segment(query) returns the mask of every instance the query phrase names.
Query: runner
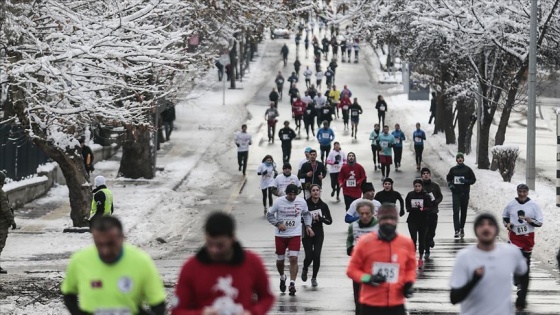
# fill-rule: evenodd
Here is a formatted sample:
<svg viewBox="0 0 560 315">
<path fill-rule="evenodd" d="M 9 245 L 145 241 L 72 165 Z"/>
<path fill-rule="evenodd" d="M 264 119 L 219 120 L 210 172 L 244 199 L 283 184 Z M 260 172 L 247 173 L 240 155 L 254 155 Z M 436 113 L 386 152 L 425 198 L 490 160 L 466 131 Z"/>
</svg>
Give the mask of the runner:
<svg viewBox="0 0 560 315">
<path fill-rule="evenodd" d="M 409 232 L 414 243 L 415 248 L 417 248 L 419 252 L 418 267 L 419 269 L 423 268 L 424 261 L 423 261 L 426 244 L 426 239 L 428 228 L 428 215 L 431 204 L 431 198 L 423 189 L 423 183 L 421 179 L 415 179 L 413 182 L 414 190 L 408 193 L 405 200 L 406 209 L 409 213 L 407 221 Z"/>
<path fill-rule="evenodd" d="M 311 84 L 311 78 L 313 74 L 312 70 L 309 69 L 309 66 L 306 66 L 306 68 L 303 73 L 303 75 L 305 79 L 306 87 L 309 88 Z M 307 51 L 307 48 L 306 49 Z"/>
<path fill-rule="evenodd" d="M 388 177 L 383 180 L 383 190 L 379 192 L 375 195 L 375 199 L 381 204 L 388 203 L 397 204 L 397 200 L 399 203 L 399 213 L 401 217 L 405 215 L 405 210 L 404 201 L 400 193 L 394 190 L 393 191 L 393 187 L 394 181 Z"/>
<path fill-rule="evenodd" d="M 268 138 L 268 142 L 270 143 L 274 143 L 275 129 L 276 124 L 278 120 L 276 119 L 279 115 L 279 113 L 275 106 L 274 102 L 271 102 L 269 108 L 265 111 L 264 118 L 267 122 Z"/>
<path fill-rule="evenodd" d="M 532 199 L 528 197 L 529 187 L 525 184 L 521 184 L 517 186 L 517 197 L 508 204 L 503 211 L 502 215 L 504 224 L 508 230 L 508 236 L 511 243 L 519 248 L 527 263 L 527 273 L 517 278 L 515 283 L 518 287 L 518 297 L 515 304 L 518 310 L 524 310 L 526 307 L 526 297 L 528 292 L 530 265 L 532 251 L 535 244 L 535 228 L 541 227 L 544 221 L 541 208 Z"/>
<path fill-rule="evenodd" d="M 395 170 L 398 172 L 401 165 L 403 147 L 403 143 L 406 139 L 404 132 L 400 129 L 400 125 L 399 124 L 395 124 L 395 129 L 392 133 L 395 139 L 395 144 L 393 147 L 394 154 L 395 158 L 394 162 L 395 166 Z"/>
<path fill-rule="evenodd" d="M 102 216 L 112 215 L 114 211 L 113 194 L 106 185 L 106 181 L 105 177 L 100 175 L 95 178 L 94 181 L 93 199 L 92 200 L 89 220 L 90 224 L 97 219 Z"/>
<path fill-rule="evenodd" d="M 267 218 L 270 224 L 276 226 L 275 237 L 276 251 L 277 259 L 276 264 L 280 277 L 280 290 L 283 294 L 286 290 L 286 281 L 287 277 L 284 273 L 285 267 L 285 258 L 286 250 L 289 250 L 290 276 L 289 295 L 294 296 L 296 292 L 295 282 L 297 277 L 298 269 L 298 255 L 301 246 L 302 218 L 305 225 L 305 232 L 308 236 L 313 237 L 314 233 L 311 227 L 312 221 L 311 215 L 308 209 L 306 201 L 302 198 L 297 196 L 298 190 L 297 185 L 289 184 L 286 189 L 286 196 L 280 197 L 276 199 L 273 205 L 269 210 L 267 214 Z"/>
<path fill-rule="evenodd" d="M 3 188 L 6 178 L 6 174 L 0 170 L 0 254 L 1 254 L 5 246 L 8 236 L 9 228 L 16 229 L 16 225 L 13 212 L 7 195 Z M 0 274 L 7 274 L 6 270 L 0 267 Z"/>
<path fill-rule="evenodd" d="M 379 149 L 378 139 L 381 133 L 379 124 L 375 124 L 374 126 L 374 130 L 370 133 L 369 140 L 371 140 L 371 148 L 373 155 L 373 160 L 375 168 L 375 172 L 376 171 L 381 168 L 379 153 L 380 147 Z M 379 165 L 378 163 L 379 160 Z"/>
<path fill-rule="evenodd" d="M 245 250 L 237 240 L 235 234 L 235 223 L 233 218 L 228 214 L 217 212 L 208 217 L 204 228 L 206 237 L 205 245 L 200 249 L 196 255 L 187 260 L 181 269 L 178 281 L 175 290 L 175 297 L 171 315 L 198 314 L 257 314 L 264 315 L 273 307 L 274 297 L 270 289 L 267 272 L 260 257 L 251 251 Z"/>
<path fill-rule="evenodd" d="M 318 287 L 317 277 L 320 266 L 320 260 L 324 237 L 323 223 L 327 225 L 332 225 L 332 217 L 328 205 L 320 199 L 321 189 L 318 185 L 311 185 L 311 197 L 307 201 L 307 205 L 312 217 L 312 229 L 314 233 L 314 237 L 308 236 L 304 232 L 302 242 L 304 247 L 305 255 L 301 277 L 302 281 L 306 283 L 308 276 L 308 269 L 312 262 L 313 264 L 313 268 L 311 281 L 312 287 Z"/>
<path fill-rule="evenodd" d="M 293 184 L 297 186 L 299 190 L 298 193 L 302 190 L 301 184 L 299 178 L 291 173 L 292 171 L 292 167 L 290 163 L 284 163 L 282 170 L 283 170 L 282 174 L 277 176 L 272 182 L 270 187 L 273 195 L 280 197 L 286 195 L 285 190 L 288 185 Z"/>
<path fill-rule="evenodd" d="M 331 193 L 331 197 L 335 197 L 334 196 L 336 192 L 336 200 L 340 201 L 339 195 L 340 193 L 340 186 L 338 180 L 340 170 L 343 165 L 347 163 L 346 155 L 341 149 L 339 142 L 334 142 L 334 150 L 330 152 L 327 158 L 328 171 L 330 175 L 332 192 Z"/>
<path fill-rule="evenodd" d="M 309 153 L 309 161 L 308 161 L 302 165 L 297 176 L 302 180 L 303 188 L 306 192 L 306 197 L 309 197 L 311 185 L 316 184 L 322 187 L 322 181 L 326 175 L 326 169 L 323 163 L 316 160 L 317 158 L 317 154 L 316 150 L 310 150 Z"/>
<path fill-rule="evenodd" d="M 277 91 L 276 92 L 276 88 L 272 88 L 272 90 L 270 94 L 269 95 L 269 100 L 270 102 L 274 102 L 276 108 L 278 107 L 279 95 Z"/>
<path fill-rule="evenodd" d="M 386 125 L 385 124 L 385 117 L 387 110 L 387 104 L 382 95 L 378 95 L 378 100 L 375 107 L 377 109 L 378 115 L 379 124 L 382 126 Z"/>
<path fill-rule="evenodd" d="M 417 168 L 417 170 L 420 170 L 421 166 L 422 159 L 422 155 L 424 148 L 424 141 L 426 140 L 426 136 L 424 131 L 420 129 L 420 123 L 416 123 L 416 129 L 413 133 L 412 137 L 414 142 L 415 156 Z"/>
<path fill-rule="evenodd" d="M 278 73 L 275 79 L 276 86 L 279 94 L 280 96 L 280 100 L 282 100 L 283 92 L 283 85 L 285 80 L 280 70 Z"/>
<path fill-rule="evenodd" d="M 342 98 L 341 99 L 338 107 L 341 108 L 344 126 L 344 130 L 348 130 L 349 118 L 349 109 L 352 104 L 350 99 L 347 94 L 342 94 Z"/>
<path fill-rule="evenodd" d="M 324 108 L 327 104 L 328 98 L 323 95 L 319 92 L 318 93 L 314 98 L 314 102 L 317 109 L 317 123 L 320 124 L 325 121 L 330 121 L 327 116 L 331 113 L 329 109 L 325 114 Z"/>
<path fill-rule="evenodd" d="M 93 221 L 91 228 L 94 244 L 78 251 L 71 256 L 61 288 L 65 305 L 71 314 L 146 314 L 143 305 L 147 304 L 150 308 L 152 314 L 161 315 L 166 313 L 165 299 L 166 295 L 162 280 L 154 263 L 149 255 L 137 247 L 124 242 L 122 223 L 116 218 L 112 216 L 103 216 Z"/>
<path fill-rule="evenodd" d="M 299 80 L 299 75 L 301 66 L 301 62 L 300 62 L 298 57 L 296 57 L 296 59 L 294 63 L 294 70 Z M 298 52 L 299 50 L 299 43 L 298 45 Z M 299 33 L 298 36 L 300 36 Z"/>
<path fill-rule="evenodd" d="M 499 232 L 498 222 L 492 214 L 484 213 L 477 216 L 474 222 L 474 231 L 478 241 L 477 245 L 471 245 L 459 251 L 453 269 L 450 282 L 451 291 L 450 298 L 452 304 L 461 303 L 461 314 L 468 315 L 486 314 L 491 315 L 514 315 L 511 298 L 511 282 L 512 274 L 519 276 L 527 274 L 527 266 L 522 254 L 514 245 L 495 242 Z"/>
<path fill-rule="evenodd" d="M 363 112 L 362 108 L 358 103 L 358 102 L 357 98 L 354 98 L 354 102 L 353 103 L 349 108 L 349 112 L 352 125 L 352 132 L 351 136 L 355 139 L 357 139 L 358 126 L 359 122 L 359 117 Z"/>
<path fill-rule="evenodd" d="M 359 39 L 356 38 L 354 41 L 353 46 L 354 51 L 355 55 L 355 59 L 354 63 L 358 63 L 359 61 L 359 54 L 360 48 L 359 43 Z"/>
<path fill-rule="evenodd" d="M 293 71 L 291 75 L 287 80 L 289 83 L 290 81 L 290 86 L 292 86 L 292 85 L 297 83 L 299 80 L 297 75 L 295 71 L 294 72 Z"/>
<path fill-rule="evenodd" d="M 277 176 L 276 165 L 271 155 L 266 155 L 263 159 L 261 164 L 257 169 L 257 175 L 261 176 L 260 188 L 262 193 L 264 212 L 266 215 L 267 209 L 267 196 L 268 198 L 269 207 L 271 207 L 273 202 L 272 195 L 272 190 L 270 187 L 275 177 Z"/>
<path fill-rule="evenodd" d="M 332 101 L 333 106 L 336 110 L 336 117 L 339 118 L 340 118 L 339 111 L 340 95 L 340 91 L 337 90 L 335 85 L 333 85 L 329 93 L 329 96 Z M 348 106 L 352 105 L 350 104 L 346 105 Z M 347 123 L 345 127 L 346 129 L 347 125 Z M 333 75 L 334 77 L 334 72 Z"/>
<path fill-rule="evenodd" d="M 281 54 L 283 58 L 284 64 L 285 67 L 287 65 L 289 50 L 286 44 L 285 43 L 281 49 Z"/>
<path fill-rule="evenodd" d="M 375 219 L 374 212 L 374 206 L 371 202 L 362 200 L 356 206 L 359 219 L 348 225 L 348 233 L 346 245 L 347 247 L 347 255 L 351 256 L 354 248 L 358 240 L 361 236 L 378 230 L 377 220 Z M 361 306 L 359 302 L 359 295 L 361 287 L 361 283 L 353 281 L 353 287 L 355 307 L 355 313 L 356 315 L 360 314 Z"/>
<path fill-rule="evenodd" d="M 362 188 L 363 197 L 355 200 L 351 203 L 345 215 L 345 223 L 351 223 L 357 221 L 360 217 L 357 211 L 357 206 L 360 202 L 365 201 L 369 201 L 373 203 L 374 207 L 374 214 L 373 212 L 374 217 L 378 217 L 377 216 L 378 211 L 382 204 L 378 201 L 374 199 L 375 194 L 375 190 L 373 184 L 369 182 L 367 182 L 362 185 L 361 190 Z"/>
<path fill-rule="evenodd" d="M 436 183 L 431 180 L 431 172 L 429 168 L 424 167 L 421 171 L 423 186 L 424 191 L 430 196 L 431 202 L 431 206 L 427 215 L 428 217 L 428 230 L 426 240 L 426 244 L 425 257 L 427 260 L 430 256 L 430 248 L 433 248 L 435 245 L 434 238 L 435 238 L 438 221 L 438 213 L 439 211 L 438 206 L 443 199 L 440 186 Z"/>
<path fill-rule="evenodd" d="M 379 135 L 378 140 L 378 146 L 380 150 L 379 153 L 379 160 L 381 165 L 382 179 L 382 183 L 385 178 L 390 176 L 390 167 L 392 163 L 392 148 L 395 143 L 395 139 L 393 135 L 389 133 L 389 128 L 386 124 L 383 128 L 383 132 Z"/>
<path fill-rule="evenodd" d="M 289 94 L 290 99 L 289 100 L 290 104 L 294 105 L 293 104 L 293 103 L 297 98 L 300 95 L 299 90 L 295 84 L 293 84 L 290 88 L 288 92 Z"/>
<path fill-rule="evenodd" d="M 298 133 L 298 136 L 301 132 L 301 123 L 303 119 L 304 114 L 306 107 L 306 105 L 299 97 L 293 102 L 292 107 L 292 114 L 295 121 L 296 127 L 296 129 Z"/>
<path fill-rule="evenodd" d="M 311 103 L 307 104 L 304 114 L 303 119 L 305 127 L 306 133 L 306 139 L 309 140 L 309 132 L 311 128 L 311 130 L 312 136 L 315 137 L 315 128 L 314 130 L 315 119 L 316 115 L 317 115 L 315 106 L 314 105 L 312 101 Z"/>
<path fill-rule="evenodd" d="M 325 163 L 324 162 L 325 158 L 329 155 L 331 148 L 331 143 L 334 141 L 335 137 L 334 131 L 330 128 L 329 129 L 329 125 L 328 121 L 323 121 L 323 128 L 319 129 L 317 132 L 317 138 L 320 145 L 321 157 L 321 162 Z"/>
<path fill-rule="evenodd" d="M 354 248 L 347 270 L 347 275 L 354 281 L 362 284 L 360 292 L 361 314 L 366 315 L 375 314 L 406 315 L 405 298 L 410 298 L 413 293 L 413 285 L 416 279 L 415 251 L 410 238 L 396 232 L 398 217 L 397 209 L 392 205 L 384 205 L 379 209 L 378 218 L 379 231 L 362 236 Z"/>
<path fill-rule="evenodd" d="M 289 121 L 285 121 L 284 124 L 284 128 L 280 129 L 278 134 L 281 141 L 282 152 L 283 156 L 283 162 L 289 162 L 291 155 L 292 146 L 292 142 L 296 137 L 295 131 L 289 127 Z"/>
<path fill-rule="evenodd" d="M 318 69 L 315 75 L 316 75 L 316 85 L 318 89 L 321 88 L 322 84 L 322 80 L 324 77 L 324 72 L 320 69 Z"/>
<path fill-rule="evenodd" d="M 457 165 L 451 168 L 446 178 L 448 186 L 452 192 L 453 218 L 455 233 L 454 238 L 464 237 L 464 226 L 466 221 L 470 190 L 470 186 L 476 182 L 476 178 L 472 169 L 464 164 L 464 155 L 460 151 L 456 156 Z"/>
<path fill-rule="evenodd" d="M 300 161 L 298 165 L 298 169 L 297 170 L 299 174 L 299 171 L 303 165 L 304 164 L 309 161 L 309 152 L 314 149 L 310 148 L 312 147 L 306 147 L 304 151 L 305 158 Z"/>
<path fill-rule="evenodd" d="M 356 157 L 355 153 L 351 152 L 347 156 L 347 164 L 342 166 L 339 174 L 338 181 L 340 186 L 343 190 L 343 194 L 345 203 L 346 210 L 348 210 L 352 202 L 357 199 L 361 197 L 362 190 L 361 189 L 361 185 L 367 180 L 367 176 L 363 166 L 358 163 Z"/>
<path fill-rule="evenodd" d="M 243 124 L 241 128 L 241 132 L 236 133 L 234 141 L 238 149 L 237 159 L 238 161 L 239 171 L 242 171 L 245 176 L 246 172 L 248 157 L 249 146 L 252 145 L 252 139 L 251 135 L 247 131 L 247 125 Z"/>
<path fill-rule="evenodd" d="M 327 69 L 324 74 L 326 81 L 327 90 L 330 89 L 333 83 L 334 76 L 334 72 L 332 71 L 330 67 L 327 67 Z"/>
</svg>

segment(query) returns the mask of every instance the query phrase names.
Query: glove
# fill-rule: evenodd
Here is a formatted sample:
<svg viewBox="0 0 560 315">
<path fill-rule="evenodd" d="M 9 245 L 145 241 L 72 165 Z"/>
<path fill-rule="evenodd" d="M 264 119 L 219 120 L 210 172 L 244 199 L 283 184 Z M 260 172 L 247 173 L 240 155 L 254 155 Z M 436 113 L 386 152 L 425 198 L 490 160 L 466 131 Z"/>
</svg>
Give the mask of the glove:
<svg viewBox="0 0 560 315">
<path fill-rule="evenodd" d="M 274 177 L 275 179 L 278 175 L 278 172 L 276 171 L 274 171 Z"/>
<path fill-rule="evenodd" d="M 240 145 L 236 143 L 236 146 L 239 147 L 240 147 Z"/>
<path fill-rule="evenodd" d="M 262 175 L 266 175 L 268 172 L 266 169 L 263 173 L 262 171 Z"/>
<path fill-rule="evenodd" d="M 347 247 L 347 255 L 350 256 L 351 256 L 354 246 L 350 246 L 352 247 Z"/>
<path fill-rule="evenodd" d="M 465 183 L 467 182 L 466 179 L 462 178 L 460 178 L 459 181 L 464 184 Z"/>
<path fill-rule="evenodd" d="M 403 288 L 403 295 L 405 298 L 409 298 L 412 297 L 413 293 L 414 293 L 413 284 L 412 282 L 406 282 Z"/>
<path fill-rule="evenodd" d="M 401 217 L 405 215 L 405 210 L 403 209 L 401 209 L 399 214 L 400 214 Z"/>
<path fill-rule="evenodd" d="M 386 277 L 382 275 L 378 274 L 374 274 L 376 275 L 363 275 L 361 279 L 361 282 L 365 284 L 368 284 L 374 286 L 378 286 L 383 283 L 386 282 Z"/>
<path fill-rule="evenodd" d="M 451 191 L 452 189 L 452 191 L 456 189 L 454 188 L 456 188 L 454 184 L 449 184 L 448 186 Z"/>
<path fill-rule="evenodd" d="M 15 230 L 17 226 L 15 222 L 13 222 L 11 226 L 13 231 L 14 230 Z"/>
</svg>

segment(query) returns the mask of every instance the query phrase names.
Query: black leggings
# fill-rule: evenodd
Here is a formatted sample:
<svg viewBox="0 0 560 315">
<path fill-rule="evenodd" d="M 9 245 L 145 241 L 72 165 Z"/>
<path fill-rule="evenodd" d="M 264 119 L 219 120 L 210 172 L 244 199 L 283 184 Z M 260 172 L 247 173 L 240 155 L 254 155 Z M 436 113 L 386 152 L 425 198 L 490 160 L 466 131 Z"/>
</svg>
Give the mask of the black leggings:
<svg viewBox="0 0 560 315">
<path fill-rule="evenodd" d="M 411 237 L 416 249 L 418 249 L 420 257 L 421 258 L 423 257 L 425 249 L 426 241 L 428 226 L 427 221 L 427 217 L 420 219 L 421 218 L 416 218 L 412 220 L 410 218 L 408 221 L 408 227 Z"/>
<path fill-rule="evenodd" d="M 301 116 L 295 116 L 295 120 L 296 130 L 298 131 L 298 135 L 301 131 L 301 124 L 303 117 Z"/>
<path fill-rule="evenodd" d="M 371 148 L 373 156 L 373 160 L 375 167 L 378 163 L 379 159 L 379 153 L 378 146 L 376 145 L 371 145 Z"/>
<path fill-rule="evenodd" d="M 320 145 L 321 162 L 325 163 L 324 162 L 324 161 L 328 156 L 331 150 L 331 145 Z"/>
<path fill-rule="evenodd" d="M 268 196 L 269 206 L 270 207 L 271 207 L 273 203 L 272 192 L 272 188 L 268 188 L 260 190 L 262 191 L 263 199 L 263 206 L 266 207 L 267 196 Z"/>
<path fill-rule="evenodd" d="M 305 128 L 307 136 L 308 137 L 309 137 L 309 133 L 310 129 L 313 136 L 315 136 L 314 125 L 314 120 L 312 119 L 304 119 Z"/>
<path fill-rule="evenodd" d="M 339 197 L 340 191 L 340 186 L 338 181 L 338 177 L 339 173 L 338 172 L 336 173 L 330 173 L 331 182 L 331 186 L 332 190 L 336 192 L 337 199 Z"/>
<path fill-rule="evenodd" d="M 324 234 L 318 233 L 313 237 L 307 237 L 303 238 L 302 242 L 304 249 L 305 253 L 305 257 L 303 265 L 304 268 L 308 268 L 313 261 L 313 269 L 312 278 L 316 279 L 319 271 L 320 265 L 320 259 L 324 238 Z"/>
<path fill-rule="evenodd" d="M 378 112 L 378 118 L 380 126 L 383 127 L 385 124 L 385 112 Z"/>
<path fill-rule="evenodd" d="M 346 125 L 347 126 L 349 122 L 349 114 L 348 110 L 342 110 L 342 113 L 344 125 Z"/>
<path fill-rule="evenodd" d="M 378 307 L 366 305 L 361 305 L 361 310 L 360 315 L 405 315 L 406 313 L 406 309 L 405 309 L 404 305 L 395 306 L 389 307 Z"/>
<path fill-rule="evenodd" d="M 361 313 L 362 306 L 359 301 L 359 297 L 361 288 L 361 283 L 360 283 L 353 281 L 353 288 L 355 307 L 355 315 L 360 315 Z"/>
<path fill-rule="evenodd" d="M 419 165 L 421 164 L 422 160 L 422 155 L 424 147 L 425 146 L 414 146 L 416 158 L 416 164 Z"/>
<path fill-rule="evenodd" d="M 394 163 L 396 167 L 399 167 L 401 163 L 402 158 L 402 154 L 403 148 L 401 147 L 393 147 L 394 155 Z"/>
</svg>

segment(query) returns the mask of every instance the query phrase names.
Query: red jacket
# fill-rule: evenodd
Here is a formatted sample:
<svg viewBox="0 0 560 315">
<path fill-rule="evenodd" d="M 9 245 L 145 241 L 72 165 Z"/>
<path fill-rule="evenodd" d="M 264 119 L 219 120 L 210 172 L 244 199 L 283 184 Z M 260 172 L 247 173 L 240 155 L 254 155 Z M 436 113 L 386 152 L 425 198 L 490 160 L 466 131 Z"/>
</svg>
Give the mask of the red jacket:
<svg viewBox="0 0 560 315">
<path fill-rule="evenodd" d="M 373 232 L 361 237 L 354 248 L 347 270 L 347 275 L 354 281 L 360 283 L 362 276 L 366 274 L 371 275 L 376 263 L 387 263 L 398 264 L 398 279 L 396 276 L 394 283 L 385 282 L 376 287 L 368 284 L 362 284 L 360 294 L 360 303 L 363 304 L 376 307 L 392 307 L 405 304 L 405 299 L 403 293 L 403 287 L 408 282 L 414 283 L 416 279 L 416 264 L 415 247 L 410 237 L 399 234 L 392 241 L 387 242 L 380 239 L 377 232 Z"/>
<path fill-rule="evenodd" d="M 233 302 L 254 315 L 263 315 L 269 312 L 274 302 L 274 297 L 270 290 L 268 278 L 263 262 L 256 254 L 242 249 L 239 243 L 234 244 L 234 257 L 231 263 L 212 263 L 204 247 L 195 257 L 190 258 L 182 268 L 176 288 L 177 303 L 172 310 L 171 315 L 200 315 L 205 307 L 211 306 L 220 301 L 217 299 L 228 299 L 228 294 L 233 297 Z M 254 294 L 257 300 L 252 299 Z"/>
<path fill-rule="evenodd" d="M 342 109 L 343 109 L 344 106 L 348 106 L 348 107 L 352 105 L 352 103 L 350 99 L 351 98 L 342 98 L 338 104 L 338 107 Z"/>
<path fill-rule="evenodd" d="M 343 195 L 347 195 L 353 198 L 357 199 L 362 197 L 362 192 L 361 187 L 362 183 L 366 181 L 367 177 L 366 173 L 363 167 L 357 163 L 352 164 L 354 165 L 347 164 L 343 165 L 340 170 L 338 179 L 340 187 L 344 188 L 343 189 Z M 352 170 L 357 184 L 353 187 L 347 187 L 347 181 L 351 176 Z"/>
<path fill-rule="evenodd" d="M 295 117 L 296 116 L 300 116 L 304 115 L 305 109 L 306 109 L 306 105 L 303 101 L 299 100 L 297 100 L 293 102 L 292 107 L 292 111 Z"/>
</svg>

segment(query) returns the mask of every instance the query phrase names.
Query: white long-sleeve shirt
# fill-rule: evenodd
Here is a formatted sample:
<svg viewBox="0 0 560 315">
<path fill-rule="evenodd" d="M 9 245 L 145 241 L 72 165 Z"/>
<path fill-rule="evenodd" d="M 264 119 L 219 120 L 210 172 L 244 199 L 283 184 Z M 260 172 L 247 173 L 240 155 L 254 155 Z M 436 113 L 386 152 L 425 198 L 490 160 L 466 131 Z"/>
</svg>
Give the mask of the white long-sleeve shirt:
<svg viewBox="0 0 560 315">
<path fill-rule="evenodd" d="M 344 163 L 345 165 L 347 161 L 346 156 L 346 155 L 341 149 L 340 151 L 332 150 L 329 154 L 327 158 L 327 162 L 328 168 L 329 173 L 339 173 L 341 168 Z M 337 165 L 335 162 L 338 161 Z"/>
<path fill-rule="evenodd" d="M 294 184 L 300 188 L 301 190 L 301 184 L 300 180 L 296 175 L 292 174 L 289 176 L 285 176 L 284 174 L 280 174 L 271 182 L 270 187 L 274 187 L 277 189 L 279 197 L 280 196 L 285 196 L 285 190 L 289 184 Z"/>
<path fill-rule="evenodd" d="M 533 224 L 541 226 L 543 222 L 543 217 L 541 208 L 532 200 L 530 199 L 524 203 L 519 203 L 518 199 L 514 199 L 504 208 L 502 216 L 504 218 L 509 218 L 510 222 L 512 226 L 512 230 L 515 234 L 520 235 L 524 235 L 529 234 L 534 232 L 535 228 L 533 225 L 528 223 L 524 218 L 529 217 L 533 220 Z M 520 223 L 519 220 L 519 211 L 524 211 L 524 216 Z"/>
<path fill-rule="evenodd" d="M 281 231 L 276 227 L 275 236 L 280 237 L 285 237 L 287 238 L 297 236 L 301 236 L 302 232 L 302 225 L 301 220 L 303 216 L 305 226 L 311 226 L 312 218 L 305 200 L 297 195 L 294 201 L 288 201 L 286 197 L 280 197 L 275 200 L 272 207 L 270 207 L 267 213 L 267 219 L 271 224 L 275 226 L 279 223 L 283 223 L 286 227 L 286 231 Z"/>
<path fill-rule="evenodd" d="M 359 198 L 352 202 L 349 207 L 348 212 L 347 210 L 346 215 L 349 215 L 355 217 L 359 217 L 359 213 L 358 215 L 356 207 L 359 202 L 364 201 L 369 201 L 373 203 L 374 205 L 374 217 L 377 218 L 378 211 L 381 206 L 381 203 L 375 199 L 371 200 L 363 198 Z"/>
<path fill-rule="evenodd" d="M 318 80 L 322 80 L 324 76 L 324 73 L 322 71 L 318 71 L 316 74 L 316 79 Z"/>
<path fill-rule="evenodd" d="M 274 179 L 274 172 L 276 165 L 277 164 L 273 163 L 272 164 L 268 166 L 264 163 L 262 163 L 257 169 L 257 173 L 262 175 L 261 176 L 260 189 L 267 189 L 271 184 Z M 267 173 L 263 175 L 263 174 L 266 170 L 268 172 Z"/>
<path fill-rule="evenodd" d="M 251 134 L 242 132 L 238 132 L 235 136 L 235 143 L 239 145 L 238 148 L 238 152 L 245 152 L 249 151 L 249 147 L 252 143 L 252 138 Z"/>
<path fill-rule="evenodd" d="M 303 74 L 306 80 L 307 79 L 311 79 L 313 73 L 310 69 L 306 69 L 303 73 Z"/>
</svg>

